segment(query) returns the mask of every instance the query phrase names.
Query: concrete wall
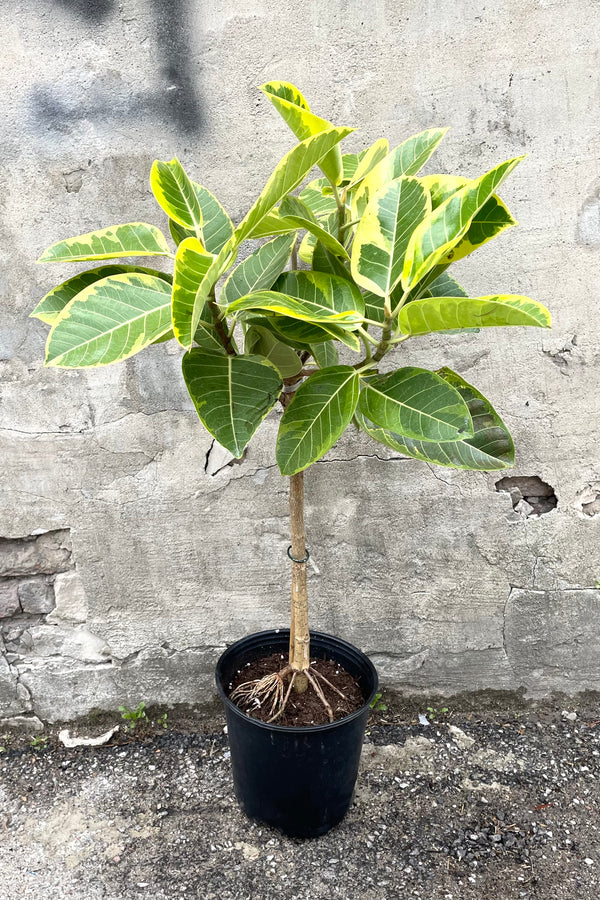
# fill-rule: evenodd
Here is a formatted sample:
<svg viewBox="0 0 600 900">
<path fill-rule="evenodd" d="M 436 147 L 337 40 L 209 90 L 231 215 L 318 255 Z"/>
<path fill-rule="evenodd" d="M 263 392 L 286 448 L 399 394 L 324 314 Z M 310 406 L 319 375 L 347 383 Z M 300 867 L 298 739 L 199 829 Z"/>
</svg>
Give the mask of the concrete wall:
<svg viewBox="0 0 600 900">
<path fill-rule="evenodd" d="M 36 266 L 33 260 L 52 241 L 116 222 L 139 220 L 165 224 L 146 180 L 152 159 L 179 155 L 194 177 L 216 192 L 238 222 L 293 138 L 255 87 L 271 77 L 296 81 L 319 112 L 338 123 L 361 126 L 346 147 L 357 150 L 383 135 L 394 143 L 428 126 L 453 126 L 429 170 L 477 175 L 510 155 L 529 154 L 502 192 L 521 224 L 461 265 L 456 275 L 474 292 L 524 292 L 546 303 L 555 315 L 553 331 L 511 330 L 412 341 L 404 359 L 432 367 L 448 363 L 489 396 L 515 435 L 518 462 L 511 475 L 533 479 L 497 492 L 500 476 L 457 472 L 388 456 L 384 449 L 350 433 L 307 476 L 307 519 L 311 561 L 312 625 L 352 640 L 373 656 L 385 683 L 404 690 L 447 693 L 484 688 L 525 689 L 531 695 L 600 687 L 600 593 L 598 417 L 598 248 L 600 244 L 600 174 L 598 162 L 598 6 L 595 0 L 498 0 L 492 3 L 361 0 L 215 0 L 41 1 L 2 5 L 3 83 L 0 365 L 0 628 L 0 717 L 31 713 L 52 721 L 123 703 L 201 701 L 212 696 L 212 666 L 224 643 L 257 629 L 287 624 L 287 488 L 274 466 L 273 443 L 279 415 L 272 413 L 241 464 L 222 468 L 203 430 L 182 385 L 178 346 L 155 346 L 123 364 L 91 372 L 43 369 L 45 326 L 27 315 L 46 290 L 74 269 Z"/>
</svg>

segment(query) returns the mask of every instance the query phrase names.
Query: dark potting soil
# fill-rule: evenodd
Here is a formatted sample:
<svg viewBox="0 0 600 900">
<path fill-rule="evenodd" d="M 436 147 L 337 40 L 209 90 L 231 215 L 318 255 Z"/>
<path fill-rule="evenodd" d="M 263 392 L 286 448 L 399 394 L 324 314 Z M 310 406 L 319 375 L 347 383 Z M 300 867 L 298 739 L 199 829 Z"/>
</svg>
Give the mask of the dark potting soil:
<svg viewBox="0 0 600 900">
<path fill-rule="evenodd" d="M 349 715 L 363 706 L 365 701 L 358 683 L 342 666 L 331 660 L 317 658 L 311 660 L 311 672 L 317 671 L 346 696 L 343 698 L 320 678 L 318 682 L 333 712 L 336 721 Z M 302 694 L 292 689 L 284 712 L 273 724 L 296 727 L 329 724 L 328 714 L 321 700 L 310 683 Z M 287 655 L 273 653 L 244 666 L 237 674 L 231 685 L 227 686 L 229 695 L 241 684 L 279 672 L 287 666 Z M 270 702 L 263 703 L 259 706 L 256 702 L 242 699 L 232 701 L 249 716 L 267 722 L 272 715 Z M 291 674 L 283 676 L 284 687 L 286 691 L 289 685 Z"/>
</svg>

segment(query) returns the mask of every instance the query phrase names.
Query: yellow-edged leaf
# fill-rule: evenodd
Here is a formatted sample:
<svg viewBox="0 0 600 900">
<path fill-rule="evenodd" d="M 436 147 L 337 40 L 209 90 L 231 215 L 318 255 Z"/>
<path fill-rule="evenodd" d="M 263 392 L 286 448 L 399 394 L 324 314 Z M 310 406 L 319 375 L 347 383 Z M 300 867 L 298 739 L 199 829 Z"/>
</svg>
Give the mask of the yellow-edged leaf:
<svg viewBox="0 0 600 900">
<path fill-rule="evenodd" d="M 135 273 L 127 273 L 107 277 L 90 285 L 78 294 L 61 313 L 55 322 L 47 340 L 45 365 L 72 368 L 103 366 L 128 358 L 167 333 L 171 327 L 171 285 L 159 277 Z"/>
<path fill-rule="evenodd" d="M 550 313 L 543 305 L 527 297 L 516 295 L 491 295 L 477 298 L 459 297 L 434 297 L 413 301 L 403 306 L 398 317 L 398 323 L 403 334 L 420 335 L 433 332 L 457 329 L 490 327 L 519 326 L 551 327 Z"/>
<path fill-rule="evenodd" d="M 452 250 L 467 233 L 475 216 L 483 207 L 508 175 L 524 157 L 516 157 L 501 164 L 452 194 L 425 219 L 413 234 L 406 253 L 402 281 L 403 290 L 409 290 L 414 285 Z"/>
<path fill-rule="evenodd" d="M 277 166 L 256 202 L 236 230 L 236 238 L 238 243 L 254 232 L 257 227 L 281 200 L 301 183 L 313 167 L 334 147 L 354 129 L 341 127 L 324 131 L 304 140 L 287 153 Z"/>
<path fill-rule="evenodd" d="M 39 263 L 56 262 L 75 262 L 137 256 L 172 256 L 163 234 L 156 226 L 145 223 L 135 222 L 121 225 L 117 225 L 56 242 L 45 250 L 38 260 Z"/>
<path fill-rule="evenodd" d="M 311 112 L 307 102 L 299 90 L 293 85 L 286 82 L 272 81 L 261 86 L 260 89 L 270 101 L 300 141 L 333 127 L 331 123 Z M 343 175 L 343 168 L 340 150 L 336 147 L 324 156 L 318 165 L 327 177 L 337 184 L 341 182 Z"/>
<path fill-rule="evenodd" d="M 391 182 L 372 197 L 357 227 L 353 243 L 351 268 L 354 279 L 363 288 L 383 297 L 389 296 L 401 278 L 406 250 L 413 232 L 431 210 L 429 194 L 418 178 L 402 177 Z"/>
<path fill-rule="evenodd" d="M 198 239 L 202 241 L 202 213 L 199 200 L 193 185 L 178 159 L 174 158 L 169 162 L 154 160 L 150 175 L 150 183 L 154 196 L 161 207 L 172 220 L 180 225 L 192 230 Z"/>
</svg>

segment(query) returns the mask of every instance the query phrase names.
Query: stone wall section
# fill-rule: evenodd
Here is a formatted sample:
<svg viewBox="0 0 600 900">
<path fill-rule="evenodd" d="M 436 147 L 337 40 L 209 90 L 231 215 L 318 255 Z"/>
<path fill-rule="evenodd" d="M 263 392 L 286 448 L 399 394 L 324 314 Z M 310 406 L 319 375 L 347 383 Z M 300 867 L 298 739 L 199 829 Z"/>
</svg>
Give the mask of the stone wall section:
<svg viewBox="0 0 600 900">
<path fill-rule="evenodd" d="M 33 712 L 32 695 L 26 686 L 27 674 L 52 657 L 73 658 L 86 663 L 106 662 L 111 658 L 106 643 L 89 632 L 85 626 L 87 611 L 85 595 L 73 556 L 70 529 L 60 529 L 52 531 L 35 533 L 21 538 L 0 538 L 0 713 L 0 722 Z"/>
<path fill-rule="evenodd" d="M 532 696 L 600 689 L 600 436 L 598 259 L 600 252 L 600 155 L 597 0 L 512 0 L 487 4 L 376 0 L 218 0 L 213 2 L 37 0 L 0 4 L 0 25 L 6 35 L 0 62 L 3 103 L 0 156 L 7 161 L 0 178 L 0 440 L 0 719 L 24 715 L 54 722 L 124 705 L 210 702 L 214 696 L 214 663 L 226 642 L 289 622 L 287 488 L 273 455 L 279 412 L 269 414 L 242 460 L 232 463 L 201 426 L 181 377 L 182 348 L 173 341 L 148 348 L 120 364 L 94 370 L 43 368 L 47 325 L 28 317 L 43 295 L 80 266 L 35 266 L 36 257 L 54 241 L 120 222 L 143 221 L 167 229 L 147 181 L 152 160 L 179 157 L 190 175 L 216 194 L 236 223 L 242 219 L 294 138 L 256 86 L 274 78 L 296 82 L 315 111 L 337 124 L 360 126 L 344 143 L 354 153 L 385 135 L 392 146 L 428 127 L 452 126 L 426 171 L 476 176 L 509 157 L 527 156 L 502 188 L 501 195 L 520 224 L 455 266 L 453 273 L 473 297 L 502 292 L 530 295 L 552 310 L 553 329 L 482 329 L 480 334 L 435 335 L 402 344 L 394 364 L 453 368 L 487 396 L 512 432 L 517 450 L 514 470 L 496 473 L 459 472 L 401 458 L 350 430 L 306 475 L 311 627 L 347 638 L 373 657 L 385 686 L 425 695 L 491 689 L 523 691 Z"/>
</svg>

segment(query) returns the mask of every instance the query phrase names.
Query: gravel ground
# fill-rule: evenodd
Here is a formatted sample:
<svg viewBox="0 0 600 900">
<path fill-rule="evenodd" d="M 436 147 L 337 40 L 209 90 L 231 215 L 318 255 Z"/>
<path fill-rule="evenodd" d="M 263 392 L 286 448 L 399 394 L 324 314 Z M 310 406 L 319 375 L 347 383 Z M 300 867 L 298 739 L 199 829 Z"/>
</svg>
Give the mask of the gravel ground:
<svg viewBox="0 0 600 900">
<path fill-rule="evenodd" d="M 343 824 L 316 841 L 293 841 L 242 817 L 232 794 L 226 736 L 218 719 L 202 734 L 202 724 L 170 713 L 167 731 L 148 728 L 143 736 L 119 736 L 107 747 L 66 750 L 52 734 L 44 748 L 31 748 L 28 738 L 10 738 L 0 756 L 0 898 L 98 900 L 171 900 L 182 897 L 206 900 L 270 900 L 284 896 L 290 900 L 460 900 L 468 898 L 491 900 L 585 900 L 598 897 L 600 860 L 599 827 L 600 718 L 597 704 L 585 707 L 541 706 L 518 711 L 440 713 L 427 725 L 407 709 L 369 726 L 354 804 Z"/>
</svg>

